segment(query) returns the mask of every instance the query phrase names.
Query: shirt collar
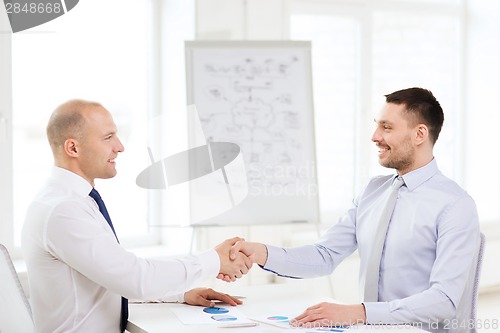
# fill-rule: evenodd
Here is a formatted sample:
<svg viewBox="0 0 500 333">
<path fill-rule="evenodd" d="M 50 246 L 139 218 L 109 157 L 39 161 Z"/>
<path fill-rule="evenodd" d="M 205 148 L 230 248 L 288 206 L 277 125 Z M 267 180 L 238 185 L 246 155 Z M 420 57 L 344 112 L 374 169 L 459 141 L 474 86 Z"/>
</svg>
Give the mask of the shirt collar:
<svg viewBox="0 0 500 333">
<path fill-rule="evenodd" d="M 61 184 L 65 187 L 70 189 L 82 197 L 87 197 L 92 189 L 90 183 L 80 176 L 73 172 L 66 169 L 54 166 L 52 170 L 52 174 L 51 177 L 56 181 Z"/>
<path fill-rule="evenodd" d="M 404 180 L 405 184 L 409 191 L 412 191 L 432 177 L 438 172 L 439 172 L 436 160 L 433 158 L 428 164 L 422 167 L 412 171 L 402 176 L 403 180 Z"/>
</svg>

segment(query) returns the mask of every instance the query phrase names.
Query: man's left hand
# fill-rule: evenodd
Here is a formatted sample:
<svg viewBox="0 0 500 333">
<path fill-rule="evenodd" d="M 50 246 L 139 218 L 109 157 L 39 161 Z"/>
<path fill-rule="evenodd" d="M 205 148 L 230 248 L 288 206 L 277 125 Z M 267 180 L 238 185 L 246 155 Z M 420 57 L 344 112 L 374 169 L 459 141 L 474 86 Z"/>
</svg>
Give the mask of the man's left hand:
<svg viewBox="0 0 500 333">
<path fill-rule="evenodd" d="M 366 316 L 363 304 L 345 305 L 324 302 L 307 308 L 303 313 L 292 320 L 291 325 L 295 327 L 306 327 L 326 326 L 330 327 L 341 326 L 349 326 L 358 324 L 362 324 L 366 322 Z"/>
<path fill-rule="evenodd" d="M 230 305 L 235 306 L 243 303 L 238 299 L 227 294 L 221 293 L 214 290 L 210 288 L 196 288 L 186 292 L 184 295 L 184 299 L 187 304 L 200 306 L 211 307 L 215 307 L 215 300 L 221 301 Z"/>
</svg>

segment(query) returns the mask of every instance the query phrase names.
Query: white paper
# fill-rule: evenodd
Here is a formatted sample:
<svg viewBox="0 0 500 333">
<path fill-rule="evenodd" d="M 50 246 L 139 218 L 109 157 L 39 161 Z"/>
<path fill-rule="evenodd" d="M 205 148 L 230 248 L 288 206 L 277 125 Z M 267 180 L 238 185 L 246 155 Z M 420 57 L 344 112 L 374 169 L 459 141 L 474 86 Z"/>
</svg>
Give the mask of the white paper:
<svg viewBox="0 0 500 333">
<path fill-rule="evenodd" d="M 217 314 L 207 313 L 203 311 L 206 308 L 198 306 L 191 306 L 187 305 L 185 306 L 172 308 L 172 311 L 183 324 L 188 325 L 204 325 L 209 324 L 222 326 L 232 324 L 255 323 L 251 320 L 234 307 L 228 306 L 219 307 L 229 310 L 227 311 L 229 312 Z"/>
</svg>

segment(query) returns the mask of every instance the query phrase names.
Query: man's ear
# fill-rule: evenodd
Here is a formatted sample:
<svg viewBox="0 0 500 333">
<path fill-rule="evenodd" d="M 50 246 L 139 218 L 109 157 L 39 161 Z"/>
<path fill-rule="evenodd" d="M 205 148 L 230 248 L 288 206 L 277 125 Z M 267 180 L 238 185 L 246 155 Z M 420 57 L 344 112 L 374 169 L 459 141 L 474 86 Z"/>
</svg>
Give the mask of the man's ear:
<svg viewBox="0 0 500 333">
<path fill-rule="evenodd" d="M 418 146 L 419 145 L 428 140 L 429 132 L 428 127 L 424 124 L 419 124 L 418 126 L 417 124 L 415 135 L 415 142 Z"/>
<path fill-rule="evenodd" d="M 65 140 L 63 147 L 64 153 L 68 156 L 73 157 L 77 157 L 79 152 L 79 145 L 77 140 L 73 139 L 70 138 L 70 139 Z"/>
</svg>

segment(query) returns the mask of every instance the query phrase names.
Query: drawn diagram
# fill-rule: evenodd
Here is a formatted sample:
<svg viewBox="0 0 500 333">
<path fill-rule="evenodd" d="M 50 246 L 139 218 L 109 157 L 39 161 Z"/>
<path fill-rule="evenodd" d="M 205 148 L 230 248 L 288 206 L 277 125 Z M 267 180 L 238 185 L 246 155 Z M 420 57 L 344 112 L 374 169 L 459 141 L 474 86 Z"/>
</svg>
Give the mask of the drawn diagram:
<svg viewBox="0 0 500 333">
<path fill-rule="evenodd" d="M 279 205 L 307 199 L 314 206 L 317 194 L 315 167 L 313 119 L 310 72 L 309 49 L 277 47 L 273 44 L 269 44 L 264 47 L 226 47 L 208 48 L 200 47 L 197 52 L 191 51 L 188 72 L 188 102 L 196 106 L 203 131 L 208 142 L 220 141 L 236 143 L 241 149 L 245 163 L 248 188 L 248 201 L 252 198 L 275 198 Z"/>
</svg>

